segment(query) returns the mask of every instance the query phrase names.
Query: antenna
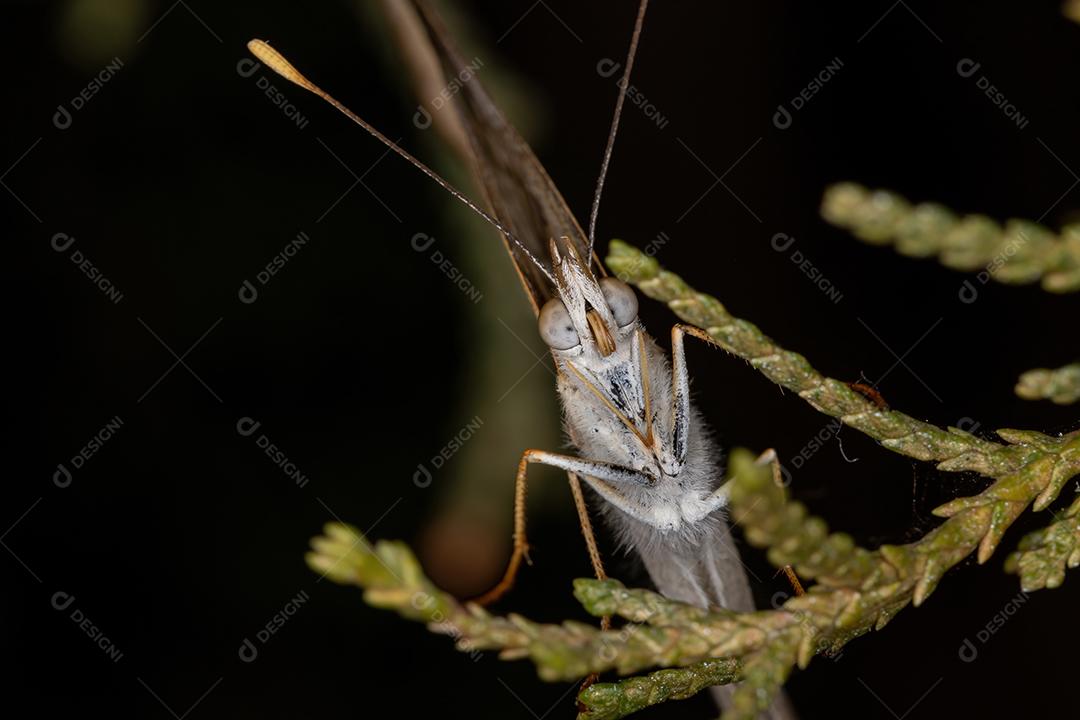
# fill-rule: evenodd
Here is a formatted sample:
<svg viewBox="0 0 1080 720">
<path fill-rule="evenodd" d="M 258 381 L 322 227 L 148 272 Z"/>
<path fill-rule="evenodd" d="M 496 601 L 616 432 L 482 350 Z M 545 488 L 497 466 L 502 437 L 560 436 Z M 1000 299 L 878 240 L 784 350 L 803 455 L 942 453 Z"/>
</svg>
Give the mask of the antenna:
<svg viewBox="0 0 1080 720">
<path fill-rule="evenodd" d="M 641 33 L 648 0 L 641 0 L 638 11 L 625 65 L 625 69 L 619 84 L 619 93 L 598 179 L 590 213 L 588 237 L 589 245 L 589 258 L 593 256 L 593 247 L 595 243 L 595 230 L 601 197 L 618 129 L 633 65 Z"/>
<path fill-rule="evenodd" d="M 250 52 L 268 67 L 286 79 L 316 95 L 330 104 L 389 148 L 424 173 L 452 195 L 501 232 L 530 259 L 552 284 L 556 284 L 555 278 L 522 242 L 502 224 L 425 164 L 403 149 L 319 87 L 310 81 L 276 50 L 263 40 L 253 39 L 246 44 Z"/>
</svg>

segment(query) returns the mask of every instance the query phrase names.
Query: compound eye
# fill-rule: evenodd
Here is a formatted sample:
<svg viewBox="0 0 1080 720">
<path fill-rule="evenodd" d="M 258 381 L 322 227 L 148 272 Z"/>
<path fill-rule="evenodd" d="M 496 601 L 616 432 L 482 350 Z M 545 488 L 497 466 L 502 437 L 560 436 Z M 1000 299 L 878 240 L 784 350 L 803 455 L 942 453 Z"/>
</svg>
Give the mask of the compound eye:
<svg viewBox="0 0 1080 720">
<path fill-rule="evenodd" d="M 602 292 L 616 322 L 620 328 L 628 326 L 636 319 L 638 310 L 638 302 L 633 289 L 618 279 L 611 277 L 607 277 L 599 281 Z"/>
<path fill-rule="evenodd" d="M 579 345 L 580 341 L 569 314 L 563 302 L 556 297 L 546 302 L 540 311 L 538 321 L 540 334 L 545 343 L 550 347 L 557 350 L 569 350 Z"/>
</svg>

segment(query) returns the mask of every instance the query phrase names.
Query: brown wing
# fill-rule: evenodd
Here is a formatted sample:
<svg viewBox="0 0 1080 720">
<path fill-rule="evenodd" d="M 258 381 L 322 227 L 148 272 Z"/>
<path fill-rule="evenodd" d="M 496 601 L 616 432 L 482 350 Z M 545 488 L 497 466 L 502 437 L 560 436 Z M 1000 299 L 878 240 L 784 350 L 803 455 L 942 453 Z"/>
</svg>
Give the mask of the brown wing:
<svg viewBox="0 0 1080 720">
<path fill-rule="evenodd" d="M 499 110 L 454 46 L 438 16 L 425 0 L 386 0 L 387 12 L 395 36 L 405 53 L 420 92 L 431 88 L 430 59 L 434 57 L 441 68 L 441 78 L 434 94 L 421 94 L 422 101 L 435 96 L 452 79 L 462 85 L 452 104 L 455 121 L 442 127 L 443 134 L 458 151 L 464 153 L 476 176 L 490 211 L 504 225 L 542 262 L 550 262 L 547 245 L 549 239 L 565 236 L 575 243 L 582 257 L 588 257 L 588 243 L 582 230 L 553 182 L 529 146 Z M 514 244 L 504 237 L 504 241 L 535 310 L 553 295 L 554 290 L 547 279 Z M 437 123 L 446 112 L 445 108 L 434 114 Z M 424 38 L 428 42 L 426 47 L 417 46 Z M 467 142 L 459 142 L 462 131 Z"/>
</svg>

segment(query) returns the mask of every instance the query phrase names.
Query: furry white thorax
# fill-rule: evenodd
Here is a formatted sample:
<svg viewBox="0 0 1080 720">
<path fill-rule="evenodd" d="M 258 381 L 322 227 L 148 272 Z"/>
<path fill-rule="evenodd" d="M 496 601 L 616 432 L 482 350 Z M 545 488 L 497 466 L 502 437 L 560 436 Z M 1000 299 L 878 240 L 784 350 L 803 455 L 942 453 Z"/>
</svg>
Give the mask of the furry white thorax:
<svg viewBox="0 0 1080 720">
<path fill-rule="evenodd" d="M 638 470 L 653 480 L 647 485 L 632 479 L 616 488 L 621 497 L 614 502 L 607 488 L 584 478 L 605 500 L 604 510 L 623 544 L 646 554 L 662 545 L 677 552 L 690 550 L 719 524 L 711 516 L 726 504 L 726 494 L 717 492 L 721 455 L 706 432 L 700 414 L 691 406 L 685 461 L 679 462 L 673 453 L 673 392 L 671 367 L 665 354 L 635 319 L 632 324 L 614 331 L 616 350 L 606 358 L 585 344 L 571 350 L 554 352 L 559 368 L 558 390 L 564 411 L 564 425 L 580 456 Z M 639 433 L 632 431 L 614 415 L 604 399 L 631 420 Z M 642 358 L 647 369 L 650 417 L 646 419 L 646 385 L 642 381 Z M 604 396 L 603 400 L 582 381 L 582 377 Z M 652 440 L 646 445 L 641 435 Z"/>
</svg>

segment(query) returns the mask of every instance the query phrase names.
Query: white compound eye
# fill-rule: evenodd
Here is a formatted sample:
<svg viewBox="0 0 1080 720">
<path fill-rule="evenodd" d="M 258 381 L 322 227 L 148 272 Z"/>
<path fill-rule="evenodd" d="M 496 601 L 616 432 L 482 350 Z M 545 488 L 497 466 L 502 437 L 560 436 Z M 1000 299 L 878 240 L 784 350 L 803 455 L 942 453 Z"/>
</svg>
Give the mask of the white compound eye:
<svg viewBox="0 0 1080 720">
<path fill-rule="evenodd" d="M 616 322 L 620 328 L 628 326 L 636 319 L 638 310 L 638 302 L 633 289 L 618 279 L 611 277 L 606 277 L 599 281 L 602 292 Z"/>
<path fill-rule="evenodd" d="M 538 321 L 540 334 L 545 343 L 550 347 L 557 350 L 568 350 L 579 345 L 580 341 L 569 314 L 563 302 L 556 297 L 546 302 L 540 311 Z"/>
</svg>

